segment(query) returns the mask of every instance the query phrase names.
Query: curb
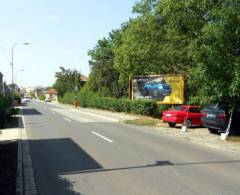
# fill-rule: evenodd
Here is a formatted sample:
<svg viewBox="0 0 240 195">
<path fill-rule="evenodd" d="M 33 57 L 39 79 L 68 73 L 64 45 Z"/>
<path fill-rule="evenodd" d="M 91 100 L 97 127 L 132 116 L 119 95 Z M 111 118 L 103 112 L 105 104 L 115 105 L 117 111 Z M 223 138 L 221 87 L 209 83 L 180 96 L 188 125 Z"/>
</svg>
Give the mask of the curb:
<svg viewBox="0 0 240 195">
<path fill-rule="evenodd" d="M 18 160 L 17 173 L 16 192 L 17 195 L 37 195 L 36 185 L 35 182 L 32 164 L 31 156 L 30 152 L 29 145 L 27 138 L 26 130 L 24 128 L 25 121 L 23 116 L 22 113 L 22 108 L 20 108 L 20 116 L 19 120 L 18 147 Z"/>
<path fill-rule="evenodd" d="M 18 136 L 18 143 L 17 160 L 17 170 L 16 187 L 16 195 L 23 195 L 23 173 L 22 168 L 23 170 L 22 164 L 23 166 L 22 157 L 22 130 L 23 124 L 21 123 L 21 119 L 19 116 L 18 127 L 19 125 Z"/>
</svg>

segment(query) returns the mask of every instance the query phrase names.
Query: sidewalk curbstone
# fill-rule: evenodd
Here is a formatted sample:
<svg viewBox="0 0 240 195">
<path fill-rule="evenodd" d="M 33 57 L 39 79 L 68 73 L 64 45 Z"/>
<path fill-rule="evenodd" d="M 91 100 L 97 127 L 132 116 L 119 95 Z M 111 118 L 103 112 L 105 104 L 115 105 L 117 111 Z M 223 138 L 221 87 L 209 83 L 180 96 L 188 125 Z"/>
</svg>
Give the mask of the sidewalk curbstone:
<svg viewBox="0 0 240 195">
<path fill-rule="evenodd" d="M 17 160 L 17 170 L 16 187 L 16 195 L 23 195 L 23 172 L 22 168 L 23 170 L 22 164 L 23 166 L 22 157 L 22 129 L 23 125 L 22 124 L 21 117 L 19 117 L 18 126 L 19 126 L 18 135 L 18 143 Z"/>
<path fill-rule="evenodd" d="M 37 192 L 32 163 L 29 145 L 27 138 L 27 134 L 23 124 L 25 124 L 24 117 L 22 114 L 22 109 L 20 108 L 19 126 L 18 143 L 18 158 L 17 177 L 17 183 L 16 194 L 19 195 L 37 195 Z"/>
</svg>

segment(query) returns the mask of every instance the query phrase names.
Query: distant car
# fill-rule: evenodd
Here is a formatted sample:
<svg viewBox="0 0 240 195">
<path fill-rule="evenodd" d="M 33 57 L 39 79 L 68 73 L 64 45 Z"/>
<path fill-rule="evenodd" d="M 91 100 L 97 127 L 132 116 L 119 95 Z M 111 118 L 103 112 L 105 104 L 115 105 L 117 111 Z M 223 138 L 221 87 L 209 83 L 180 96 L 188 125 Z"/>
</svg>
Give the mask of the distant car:
<svg viewBox="0 0 240 195">
<path fill-rule="evenodd" d="M 32 97 L 26 96 L 23 98 L 26 102 L 30 102 L 31 98 Z"/>
<path fill-rule="evenodd" d="M 165 111 L 164 110 L 162 118 L 163 122 L 167 122 L 170 127 L 175 127 L 177 123 L 178 124 L 182 124 L 186 123 L 187 125 L 187 127 L 196 126 L 202 126 L 202 122 L 201 120 L 202 114 L 199 106 L 185 105 L 181 106 L 176 106 L 174 109 Z"/>
<path fill-rule="evenodd" d="M 152 98 L 157 99 L 163 101 L 165 97 L 170 95 L 172 91 L 171 87 L 167 84 L 165 80 L 163 80 L 159 82 L 154 81 L 148 82 L 144 84 L 144 90 L 145 90 L 147 95 L 152 96 Z"/>
<path fill-rule="evenodd" d="M 225 106 L 217 103 L 215 104 L 211 104 L 205 107 L 204 107 L 202 111 L 203 115 L 201 119 L 203 124 L 203 126 L 208 128 L 210 132 L 216 133 L 221 132 L 225 132 L 225 130 L 228 124 L 229 117 L 227 112 L 226 111 Z"/>
<path fill-rule="evenodd" d="M 24 97 L 24 98 L 21 99 L 21 103 L 22 105 L 26 105 L 29 101 L 28 99 Z"/>
</svg>

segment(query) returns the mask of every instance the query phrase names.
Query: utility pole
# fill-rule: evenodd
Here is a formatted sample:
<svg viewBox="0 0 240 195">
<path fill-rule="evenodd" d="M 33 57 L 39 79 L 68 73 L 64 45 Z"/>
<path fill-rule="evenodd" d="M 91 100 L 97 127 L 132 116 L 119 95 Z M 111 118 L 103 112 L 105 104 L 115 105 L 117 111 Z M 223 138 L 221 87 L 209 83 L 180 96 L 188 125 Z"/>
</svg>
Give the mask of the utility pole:
<svg viewBox="0 0 240 195">
<path fill-rule="evenodd" d="M 14 48 L 18 45 L 30 45 L 30 43 L 17 43 L 13 44 L 11 52 L 12 56 L 11 67 L 12 65 L 12 95 L 13 95 L 15 90 L 14 87 Z"/>
</svg>

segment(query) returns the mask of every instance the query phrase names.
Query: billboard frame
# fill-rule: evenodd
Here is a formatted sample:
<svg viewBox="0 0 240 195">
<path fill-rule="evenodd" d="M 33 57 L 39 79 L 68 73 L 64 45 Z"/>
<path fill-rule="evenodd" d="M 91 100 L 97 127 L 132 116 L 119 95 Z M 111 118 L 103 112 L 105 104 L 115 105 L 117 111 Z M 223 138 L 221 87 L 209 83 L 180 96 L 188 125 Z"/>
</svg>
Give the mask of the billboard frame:
<svg viewBox="0 0 240 195">
<path fill-rule="evenodd" d="M 163 76 L 161 77 L 173 76 L 177 76 L 182 77 L 183 83 L 183 90 L 182 97 L 183 103 L 173 103 L 167 102 L 165 103 L 161 101 L 157 101 L 157 104 L 168 105 L 180 105 L 184 104 L 185 100 L 185 89 L 186 91 L 185 87 L 186 87 L 185 83 L 186 79 L 186 75 L 184 74 L 152 74 L 150 75 L 141 75 L 133 76 L 129 76 L 129 82 L 131 86 L 129 86 L 129 91 L 130 93 L 131 91 L 131 95 L 129 92 L 129 97 L 131 100 L 134 100 L 134 82 L 133 82 L 135 78 L 146 77 L 154 77 L 159 76 L 159 77 Z"/>
</svg>

